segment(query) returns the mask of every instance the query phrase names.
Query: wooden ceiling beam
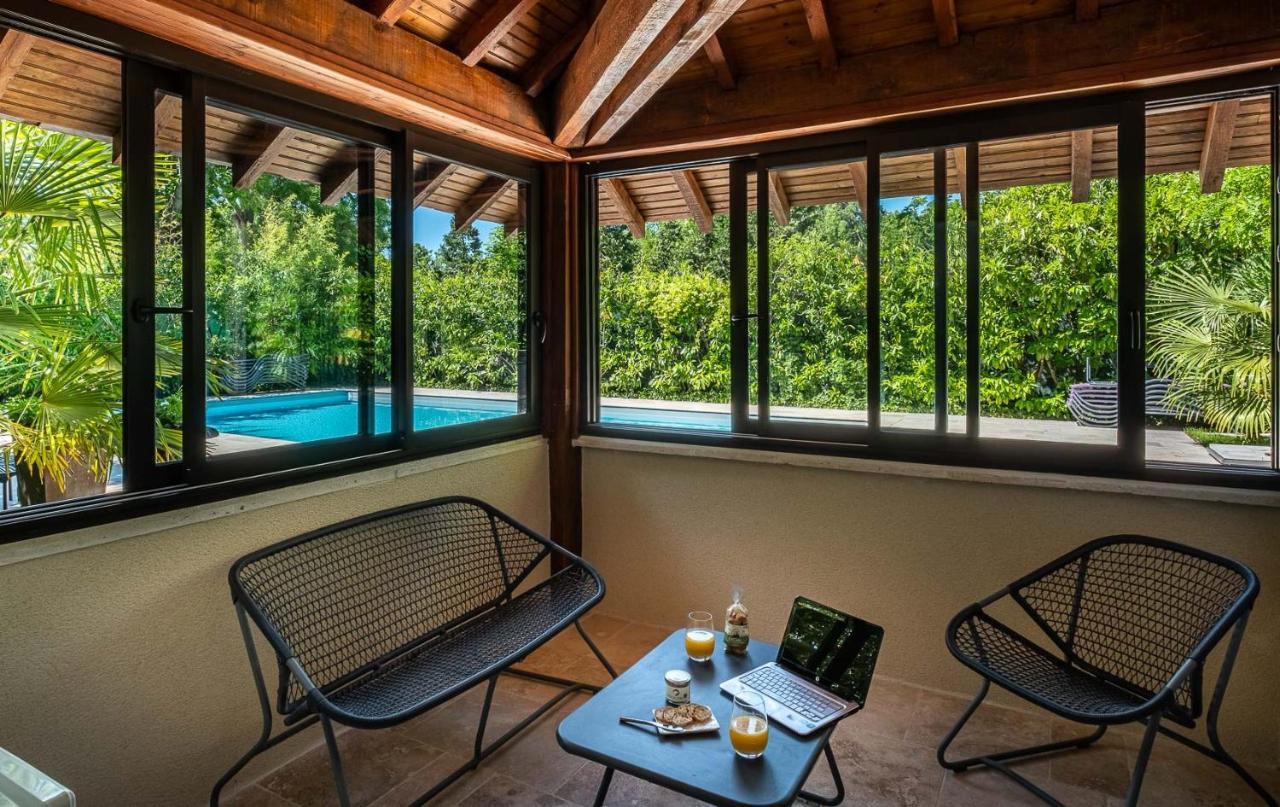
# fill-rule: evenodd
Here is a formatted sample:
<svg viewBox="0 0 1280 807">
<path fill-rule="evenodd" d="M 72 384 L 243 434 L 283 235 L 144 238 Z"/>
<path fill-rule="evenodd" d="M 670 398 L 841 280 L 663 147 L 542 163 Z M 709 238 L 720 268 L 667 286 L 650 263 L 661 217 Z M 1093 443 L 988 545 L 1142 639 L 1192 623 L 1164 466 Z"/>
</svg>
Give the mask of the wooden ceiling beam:
<svg viewBox="0 0 1280 807">
<path fill-rule="evenodd" d="M 931 41 L 882 51 L 845 55 L 836 71 L 822 72 L 813 65 L 738 75 L 735 93 L 709 91 L 706 86 L 683 86 L 662 92 L 606 145 L 576 151 L 574 159 L 593 160 L 692 149 L 743 145 L 867 125 L 907 115 L 916 116 L 1054 96 L 1152 86 L 1228 72 L 1239 72 L 1280 64 L 1280 18 L 1267 0 L 1239 0 L 1229 14 L 1197 0 L 1133 0 L 1110 6 L 1083 37 L 1072 15 L 1063 15 L 986 29 L 944 50 Z M 892 76 L 892 82 L 867 81 L 870 75 Z"/>
<path fill-rule="evenodd" d="M 467 28 L 461 37 L 456 50 L 466 65 L 476 66 L 491 49 L 537 4 L 538 0 L 494 0 L 480 17 Z"/>
<path fill-rule="evenodd" d="M 337 204 L 345 195 L 356 190 L 358 177 L 358 165 L 352 154 L 343 153 L 330 162 L 321 172 L 320 191 L 322 204 L 328 206 Z"/>
<path fill-rule="evenodd" d="M 276 159 L 280 157 L 298 135 L 299 131 L 290 127 L 267 124 L 261 130 L 251 151 L 236 158 L 233 163 L 233 183 L 236 188 L 243 189 L 252 186 L 260 176 L 267 172 Z"/>
<path fill-rule="evenodd" d="M 726 53 L 720 40 L 718 34 L 713 33 L 704 44 L 704 51 L 711 64 L 717 80 L 722 89 L 729 90 L 735 89 L 736 82 L 733 64 L 729 57 Z"/>
<path fill-rule="evenodd" d="M 645 224 L 643 216 L 621 178 L 609 177 L 600 180 L 600 188 L 613 204 L 625 224 L 635 238 L 643 238 L 645 234 Z"/>
<path fill-rule="evenodd" d="M 154 131 L 157 136 L 164 130 L 181 111 L 182 104 L 181 99 L 177 96 L 166 93 L 159 93 L 157 97 L 154 113 Z M 123 129 L 116 132 L 112 140 L 113 161 L 116 165 L 121 163 L 123 155 Z"/>
<path fill-rule="evenodd" d="M 1089 200 L 1092 180 L 1093 146 L 1093 129 L 1076 130 L 1071 133 L 1071 156 L 1070 171 L 1071 197 L 1073 202 L 1085 202 Z"/>
<path fill-rule="evenodd" d="M 701 0 L 697 2 L 686 2 L 662 29 L 604 102 L 588 127 L 586 141 L 588 145 L 596 145 L 608 141 L 702 48 L 710 36 L 739 9 L 745 0 Z"/>
<path fill-rule="evenodd" d="M 853 184 L 855 199 L 865 220 L 868 213 L 868 184 L 867 167 L 865 159 L 848 163 L 849 174 Z"/>
<path fill-rule="evenodd" d="M 379 25 L 389 28 L 399 22 L 401 17 L 408 13 L 409 9 L 413 7 L 415 0 L 369 0 L 369 12 L 377 20 Z"/>
<path fill-rule="evenodd" d="M 456 164 L 431 159 L 418 168 L 414 182 L 414 208 L 424 206 L 430 198 L 459 168 Z"/>
<path fill-rule="evenodd" d="M 939 45 L 945 47 L 957 44 L 959 40 L 958 20 L 955 0 L 933 0 L 933 10 Z"/>
<path fill-rule="evenodd" d="M 572 58 L 557 88 L 555 108 L 554 142 L 562 147 L 578 144 L 592 119 L 684 4 L 684 0 L 607 0 Z"/>
<path fill-rule="evenodd" d="M 839 58 L 831 33 L 825 0 L 800 0 L 810 35 L 818 54 L 821 67 L 826 70 L 833 70 L 838 66 Z"/>
<path fill-rule="evenodd" d="M 518 183 L 513 179 L 491 176 L 485 180 L 455 212 L 454 216 L 453 231 L 459 231 L 464 230 L 471 226 L 500 198 L 509 190 L 516 188 Z"/>
<path fill-rule="evenodd" d="M 962 206 L 967 208 L 968 194 L 967 171 L 967 147 L 959 146 L 948 149 L 948 158 L 957 183 Z"/>
<path fill-rule="evenodd" d="M 695 172 L 687 169 L 672 172 L 672 177 L 684 201 L 690 216 L 694 219 L 702 233 L 709 234 L 713 231 L 714 223 L 712 210 L 708 202 Z"/>
<path fill-rule="evenodd" d="M 35 36 L 12 28 L 4 29 L 0 39 L 0 96 L 4 95 L 12 81 L 19 72 L 35 41 Z"/>
<path fill-rule="evenodd" d="M 769 196 L 768 203 L 774 219 L 779 225 L 784 227 L 789 224 L 789 215 L 791 204 L 780 173 L 776 171 L 770 171 L 768 176 L 769 186 Z"/>
<path fill-rule="evenodd" d="M 560 37 L 550 46 L 539 51 L 525 68 L 519 80 L 528 96 L 537 97 L 558 76 L 565 65 L 578 49 L 584 39 L 600 10 L 604 0 L 591 0 L 588 11 L 577 20 L 570 30 Z"/>
<path fill-rule="evenodd" d="M 401 120 L 511 153 L 542 160 L 563 160 L 568 154 L 549 140 L 541 115 L 519 85 L 490 71 L 469 69 L 452 53 L 403 28 L 380 26 L 366 8 L 341 0 L 272 0 L 268 2 L 240 2 L 236 0 L 51 0 L 56 3 L 164 40 L 232 65 L 338 99 L 346 99 Z"/>
<path fill-rule="evenodd" d="M 1095 20 L 1099 18 L 1100 10 L 1100 5 L 1099 0 L 1076 0 L 1075 5 L 1075 19 L 1079 22 Z"/>
<path fill-rule="evenodd" d="M 1206 193 L 1216 193 L 1221 190 L 1240 105 L 1240 99 L 1230 99 L 1212 103 L 1209 108 L 1199 165 L 1201 192 Z"/>
</svg>

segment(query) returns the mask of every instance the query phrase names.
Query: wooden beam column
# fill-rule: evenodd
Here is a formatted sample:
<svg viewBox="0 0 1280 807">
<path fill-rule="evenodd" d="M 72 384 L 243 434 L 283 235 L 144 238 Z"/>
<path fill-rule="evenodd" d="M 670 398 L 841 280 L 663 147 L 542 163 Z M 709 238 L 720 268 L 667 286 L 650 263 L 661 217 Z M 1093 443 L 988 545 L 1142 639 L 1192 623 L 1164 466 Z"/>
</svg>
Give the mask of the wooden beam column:
<svg viewBox="0 0 1280 807">
<path fill-rule="evenodd" d="M 167 93 L 162 93 L 157 96 L 154 117 L 154 130 L 156 137 L 167 127 L 180 112 L 182 105 L 181 98 Z M 123 128 L 113 136 L 113 162 L 117 164 L 121 163 L 123 156 Z"/>
<path fill-rule="evenodd" d="M 412 6 L 415 0 L 370 0 L 368 7 L 370 13 L 374 15 L 379 25 L 387 27 L 393 27 L 399 20 Z"/>
<path fill-rule="evenodd" d="M 645 222 L 642 214 L 625 185 L 622 179 L 614 177 L 599 180 L 599 186 L 604 193 L 611 201 L 621 216 L 635 238 L 642 238 L 645 234 Z"/>
<path fill-rule="evenodd" d="M 476 66 L 539 0 L 496 0 L 488 8 L 463 34 L 456 49 L 465 64 L 469 66 Z"/>
<path fill-rule="evenodd" d="M 724 50 L 723 46 L 717 34 L 712 34 L 704 44 L 704 51 L 715 73 L 718 82 L 722 89 L 731 90 L 736 88 L 736 81 L 732 62 Z"/>
<path fill-rule="evenodd" d="M 1240 105 L 1240 99 L 1229 99 L 1211 104 L 1206 125 L 1199 166 L 1201 191 L 1206 194 L 1215 193 L 1221 190 Z"/>
<path fill-rule="evenodd" d="M 801 0 L 801 2 L 810 36 L 817 51 L 821 67 L 826 70 L 833 70 L 837 67 L 839 60 L 838 53 L 831 34 L 826 5 L 824 0 Z"/>
<path fill-rule="evenodd" d="M 1093 143 L 1093 133 L 1091 129 L 1073 131 L 1071 135 L 1071 197 L 1073 202 L 1085 202 L 1089 200 L 1092 175 Z"/>
<path fill-rule="evenodd" d="M 672 173 L 672 177 L 685 203 L 690 215 L 696 222 L 702 233 L 709 234 L 713 231 L 713 214 L 695 172 L 691 170 L 680 170 Z"/>
<path fill-rule="evenodd" d="M 543 222 L 544 230 L 540 310 L 545 326 L 545 340 L 530 349 L 542 351 L 540 392 L 543 434 L 548 443 L 550 538 L 569 551 L 579 555 L 583 553 L 582 527 L 581 450 L 574 445 L 578 425 L 581 394 L 580 293 L 578 256 L 580 195 L 580 167 L 572 163 L 551 163 L 545 168 L 543 188 Z"/>
</svg>

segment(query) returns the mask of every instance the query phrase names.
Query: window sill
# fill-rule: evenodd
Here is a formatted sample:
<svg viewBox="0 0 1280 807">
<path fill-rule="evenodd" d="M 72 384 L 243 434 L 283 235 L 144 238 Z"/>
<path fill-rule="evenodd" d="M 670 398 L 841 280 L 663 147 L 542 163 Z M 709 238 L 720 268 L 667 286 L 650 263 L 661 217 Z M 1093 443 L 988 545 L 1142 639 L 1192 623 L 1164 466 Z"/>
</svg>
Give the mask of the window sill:
<svg viewBox="0 0 1280 807">
<path fill-rule="evenodd" d="M 531 436 L 323 479 L 295 484 L 195 506 L 170 510 L 153 514 L 0 545 L 0 566 L 8 565 L 249 512 L 269 507 L 431 472 L 444 468 L 493 458 L 541 446 L 546 440 L 540 436 Z"/>
<path fill-rule="evenodd" d="M 815 454 L 630 439 L 583 434 L 575 440 L 575 445 L 587 449 L 618 451 L 834 470 L 965 482 L 1107 493 L 1267 507 L 1280 507 L 1280 492 L 1230 487 L 1096 477 L 1068 474 L 1017 471 L 959 466 L 916 463 Z"/>
</svg>

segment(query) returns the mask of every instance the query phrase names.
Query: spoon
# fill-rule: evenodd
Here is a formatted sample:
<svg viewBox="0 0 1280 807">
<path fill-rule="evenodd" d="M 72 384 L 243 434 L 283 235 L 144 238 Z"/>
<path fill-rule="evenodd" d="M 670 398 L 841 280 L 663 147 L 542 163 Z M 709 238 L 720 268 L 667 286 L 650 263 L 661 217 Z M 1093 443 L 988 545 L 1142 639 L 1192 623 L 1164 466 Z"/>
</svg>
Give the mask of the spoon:
<svg viewBox="0 0 1280 807">
<path fill-rule="evenodd" d="M 673 733 L 682 733 L 686 730 L 683 727 L 673 726 L 654 721 L 637 718 L 623 716 L 619 718 L 620 723 L 639 726 L 651 726 L 664 732 Z"/>
</svg>

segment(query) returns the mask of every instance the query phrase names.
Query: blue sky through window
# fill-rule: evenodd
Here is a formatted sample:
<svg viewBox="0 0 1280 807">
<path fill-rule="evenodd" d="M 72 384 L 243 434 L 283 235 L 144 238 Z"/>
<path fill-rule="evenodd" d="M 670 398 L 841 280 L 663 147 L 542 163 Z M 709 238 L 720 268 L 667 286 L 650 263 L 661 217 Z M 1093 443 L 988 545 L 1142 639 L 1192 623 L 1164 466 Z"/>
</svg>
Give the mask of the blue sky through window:
<svg viewBox="0 0 1280 807">
<path fill-rule="evenodd" d="M 420 207 L 415 210 L 414 219 L 414 241 L 432 250 L 438 249 L 444 236 L 452 226 L 453 217 L 451 213 L 425 207 Z M 490 232 L 502 225 L 486 221 L 477 221 L 475 225 L 479 233 L 481 243 L 487 242 Z"/>
</svg>

